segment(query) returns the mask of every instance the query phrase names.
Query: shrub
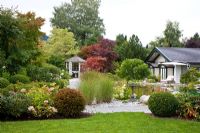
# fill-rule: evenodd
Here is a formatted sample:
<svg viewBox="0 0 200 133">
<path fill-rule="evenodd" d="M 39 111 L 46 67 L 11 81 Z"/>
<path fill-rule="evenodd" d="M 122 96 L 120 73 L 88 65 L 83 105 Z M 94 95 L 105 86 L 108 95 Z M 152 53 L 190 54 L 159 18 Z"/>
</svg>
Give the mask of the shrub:
<svg viewBox="0 0 200 133">
<path fill-rule="evenodd" d="M 70 89 L 63 89 L 59 91 L 56 95 L 54 100 L 55 106 L 58 110 L 58 112 L 62 115 L 66 117 L 76 117 L 80 115 L 81 111 L 83 111 L 85 107 L 85 100 L 81 93 L 79 91 Z"/>
<path fill-rule="evenodd" d="M 33 81 L 42 81 L 51 82 L 61 78 L 61 70 L 55 66 L 51 65 L 46 65 L 44 66 L 40 66 L 42 67 L 36 66 L 28 66 L 27 71 L 27 75 L 30 76 Z"/>
<path fill-rule="evenodd" d="M 58 84 L 59 88 L 64 88 L 65 86 L 65 82 L 68 82 L 64 80 L 59 79 L 61 80 L 56 80 L 55 82 L 57 86 Z"/>
<path fill-rule="evenodd" d="M 132 92 L 131 88 L 127 88 L 125 82 L 118 82 L 116 86 L 114 88 L 114 98 L 120 100 L 127 100 L 131 98 Z"/>
<path fill-rule="evenodd" d="M 162 92 L 160 93 L 155 93 L 151 95 L 148 102 L 148 106 L 152 113 L 157 116 L 167 117 L 168 116 L 173 116 L 175 115 L 177 110 L 179 106 L 179 102 L 178 101 L 171 93 L 166 92 Z"/>
<path fill-rule="evenodd" d="M 185 73 L 181 75 L 181 79 L 180 82 L 182 83 L 186 83 L 187 84 L 191 82 L 197 82 L 198 81 L 200 77 L 200 73 L 197 69 L 193 68 L 190 69 Z"/>
<path fill-rule="evenodd" d="M 10 83 L 7 79 L 3 78 L 0 78 L 0 88 L 4 88 L 8 86 Z"/>
<path fill-rule="evenodd" d="M 38 87 L 30 89 L 27 95 L 32 99 L 32 103 L 30 107 L 29 105 L 29 111 L 34 117 L 41 118 L 47 118 L 53 116 L 56 112 L 57 114 L 57 109 L 52 105 L 54 105 L 53 102 L 52 98 L 57 91 L 58 89 L 55 87 L 50 87 L 50 88 L 46 86 L 42 86 L 44 87 Z"/>
<path fill-rule="evenodd" d="M 181 94 L 177 95 L 177 98 L 180 104 L 180 107 L 178 111 L 180 117 L 182 117 L 188 119 L 199 119 L 200 117 L 200 94 L 194 93 L 179 93 Z"/>
<path fill-rule="evenodd" d="M 149 75 L 150 73 L 150 72 L 147 65 L 141 60 L 139 59 L 127 59 L 123 61 L 117 73 L 118 73 L 118 74 L 121 78 L 125 78 L 127 81 L 132 80 L 139 80 L 143 79 Z"/>
<path fill-rule="evenodd" d="M 0 117 L 3 118 L 11 118 L 9 117 L 14 118 L 12 117 L 16 118 L 17 118 L 28 112 L 28 107 L 30 104 L 30 98 L 28 98 L 25 94 L 17 93 L 14 93 L 10 94 L 10 95 L 6 97 L 7 96 L 0 96 Z"/>
<path fill-rule="evenodd" d="M 29 77 L 28 77 L 24 75 L 17 74 L 13 76 L 11 76 L 10 81 L 10 82 L 15 84 L 15 83 L 19 82 L 24 83 L 29 83 L 30 81 Z"/>
<path fill-rule="evenodd" d="M 87 104 L 91 104 L 95 99 L 96 101 L 97 102 L 110 102 L 112 100 L 113 94 L 113 82 L 107 75 L 100 73 L 92 71 L 88 72 L 83 73 L 81 77 L 80 90 L 84 96 Z"/>
</svg>

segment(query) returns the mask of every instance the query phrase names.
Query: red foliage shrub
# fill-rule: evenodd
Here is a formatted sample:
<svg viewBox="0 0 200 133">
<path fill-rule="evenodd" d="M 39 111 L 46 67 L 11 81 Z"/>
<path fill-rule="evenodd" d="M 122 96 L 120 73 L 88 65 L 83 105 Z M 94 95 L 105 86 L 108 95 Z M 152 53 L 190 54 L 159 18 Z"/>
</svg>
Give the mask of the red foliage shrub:
<svg viewBox="0 0 200 133">
<path fill-rule="evenodd" d="M 85 101 L 84 97 L 83 96 L 79 91 L 70 89 L 63 89 L 59 91 L 55 96 L 54 102 L 55 106 L 58 110 L 58 114 L 59 113 L 64 116 L 67 117 L 78 117 L 80 115 L 81 111 L 83 111 L 85 107 L 86 102 Z"/>
<path fill-rule="evenodd" d="M 82 57 L 86 59 L 92 57 L 92 58 L 88 60 L 89 62 L 86 61 L 86 64 L 92 64 L 92 59 L 97 64 L 93 65 L 97 67 L 89 67 L 92 68 L 102 68 L 103 65 L 103 70 L 100 71 L 106 72 L 111 71 L 113 67 L 113 60 L 114 62 L 117 58 L 117 54 L 114 52 L 113 48 L 114 49 L 115 42 L 107 39 L 101 39 L 99 42 L 99 43 L 93 45 L 87 46 L 82 48 L 80 54 Z M 101 66 L 96 66 L 99 64 Z M 84 65 L 87 66 L 89 65 Z M 92 69 L 95 70 L 97 69 Z M 96 57 L 98 58 L 95 58 Z M 99 72 L 99 69 L 98 70 Z"/>
<path fill-rule="evenodd" d="M 90 70 L 88 71 L 94 70 L 100 72 L 104 72 L 105 69 L 104 69 L 106 66 L 106 58 L 103 58 L 99 56 L 95 57 L 91 57 L 87 58 L 86 62 L 82 65 L 82 66 L 83 71 L 87 71 Z"/>
</svg>

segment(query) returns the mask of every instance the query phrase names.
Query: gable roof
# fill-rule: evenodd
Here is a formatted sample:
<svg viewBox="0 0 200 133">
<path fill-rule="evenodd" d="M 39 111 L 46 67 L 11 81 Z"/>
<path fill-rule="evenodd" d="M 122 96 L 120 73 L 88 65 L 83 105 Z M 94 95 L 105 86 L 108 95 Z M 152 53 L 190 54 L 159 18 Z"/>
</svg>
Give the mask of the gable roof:
<svg viewBox="0 0 200 133">
<path fill-rule="evenodd" d="M 152 62 L 160 55 L 161 55 L 167 60 L 165 61 L 174 62 L 178 62 L 189 63 L 200 64 L 200 48 L 178 48 L 160 47 L 156 47 L 150 54 L 147 58 L 146 61 L 148 62 Z"/>
<path fill-rule="evenodd" d="M 81 58 L 77 56 L 75 56 L 71 58 L 66 60 L 66 62 L 74 62 L 81 63 L 86 61 Z"/>
</svg>

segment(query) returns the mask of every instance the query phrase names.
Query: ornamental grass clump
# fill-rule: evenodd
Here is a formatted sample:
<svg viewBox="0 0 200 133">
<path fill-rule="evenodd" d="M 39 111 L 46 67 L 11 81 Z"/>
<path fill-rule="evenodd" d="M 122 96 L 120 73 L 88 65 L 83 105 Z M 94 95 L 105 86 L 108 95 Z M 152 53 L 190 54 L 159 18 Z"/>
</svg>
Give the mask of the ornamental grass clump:
<svg viewBox="0 0 200 133">
<path fill-rule="evenodd" d="M 110 102 L 112 100 L 113 96 L 113 88 L 114 84 L 111 78 L 110 79 L 107 75 L 93 71 L 89 71 L 82 74 L 81 79 L 80 90 L 84 97 L 85 97 L 87 105 L 88 104 L 92 104 L 92 102 L 96 101 L 97 103 L 106 102 Z"/>
<path fill-rule="evenodd" d="M 84 110 L 85 106 L 85 100 L 81 93 L 79 91 L 71 89 L 64 89 L 60 90 L 55 96 L 54 101 L 55 106 L 58 110 L 58 113 L 65 117 L 78 117 L 80 116 L 82 111 Z"/>
</svg>

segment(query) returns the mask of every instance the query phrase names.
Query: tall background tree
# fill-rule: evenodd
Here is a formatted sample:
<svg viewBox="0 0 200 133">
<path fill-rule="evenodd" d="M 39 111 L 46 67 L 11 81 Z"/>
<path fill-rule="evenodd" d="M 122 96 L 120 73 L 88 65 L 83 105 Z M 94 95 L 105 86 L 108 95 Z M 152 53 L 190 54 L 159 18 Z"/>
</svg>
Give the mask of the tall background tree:
<svg viewBox="0 0 200 133">
<path fill-rule="evenodd" d="M 78 49 L 76 46 L 75 38 L 73 33 L 68 31 L 67 29 L 53 28 L 53 30 L 52 30 L 49 38 L 46 45 L 45 44 L 44 50 L 48 59 L 48 63 L 49 63 L 61 68 L 65 68 L 64 64 L 64 60 L 72 56 L 73 55 L 77 54 L 79 50 Z"/>
<path fill-rule="evenodd" d="M 23 14 L 11 9 L 7 9 L 2 7 L 0 9 L 0 54 L 4 61 L 4 63 L 0 65 L 4 65 L 10 73 L 14 73 L 18 71 L 22 67 L 27 65 L 28 64 L 37 57 L 40 53 L 39 48 L 41 44 L 40 42 L 40 38 L 43 34 L 40 30 L 41 27 L 44 23 L 44 19 L 40 17 L 36 17 L 35 13 L 31 12 L 30 12 Z"/>
<path fill-rule="evenodd" d="M 133 34 L 130 38 L 131 39 L 127 40 L 127 36 L 126 36 L 122 34 L 121 34 L 116 37 L 116 43 L 115 50 L 119 57 L 119 61 L 122 61 L 126 59 L 138 58 L 139 59 L 145 60 L 146 56 L 147 56 L 147 52 L 146 48 L 144 48 L 141 42 L 138 37 L 139 36 L 137 36 Z"/>
<path fill-rule="evenodd" d="M 71 3 L 65 3 L 58 7 L 54 7 L 53 18 L 51 18 L 51 22 L 53 26 L 60 28 L 66 28 L 71 32 L 73 32 L 77 41 L 80 47 L 86 44 L 91 44 L 96 43 L 98 39 L 101 35 L 105 33 L 105 29 L 104 26 L 103 21 L 99 16 L 99 12 L 100 0 L 71 0 Z"/>
<path fill-rule="evenodd" d="M 163 35 L 165 36 L 161 37 L 157 37 L 155 41 L 151 41 L 149 44 L 149 48 L 160 47 L 182 47 L 184 46 L 182 42 L 181 43 L 182 32 L 179 27 L 179 23 L 177 22 L 168 21 L 166 25 L 166 27 L 164 31 L 163 30 Z"/>
<path fill-rule="evenodd" d="M 192 37 L 188 40 L 186 42 L 185 47 L 190 48 L 200 48 L 200 37 L 198 33 L 195 33 L 193 37 Z"/>
</svg>

